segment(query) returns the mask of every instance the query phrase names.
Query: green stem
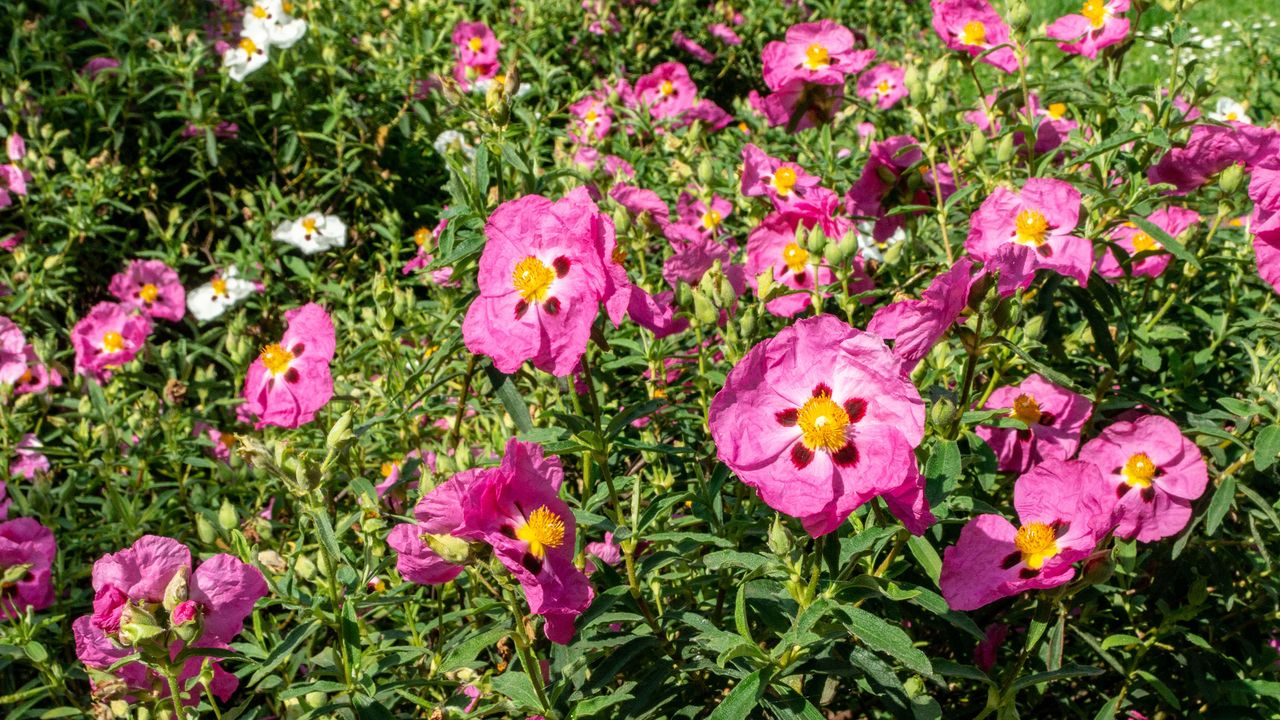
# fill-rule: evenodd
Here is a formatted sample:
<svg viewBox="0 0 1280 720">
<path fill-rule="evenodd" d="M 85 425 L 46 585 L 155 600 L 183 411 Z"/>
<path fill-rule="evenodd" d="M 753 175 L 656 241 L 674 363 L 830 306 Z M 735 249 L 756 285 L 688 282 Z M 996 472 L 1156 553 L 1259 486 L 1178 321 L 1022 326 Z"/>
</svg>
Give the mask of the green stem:
<svg viewBox="0 0 1280 720">
<path fill-rule="evenodd" d="M 165 665 L 163 673 L 170 693 L 170 698 L 175 715 L 175 720 L 185 720 L 185 711 L 180 698 L 179 693 L 178 673 L 177 668 L 171 665 Z"/>
<path fill-rule="evenodd" d="M 526 634 L 527 623 L 523 612 L 511 592 L 507 590 L 506 598 L 515 623 L 515 627 L 512 636 L 516 644 L 521 663 L 532 685 L 541 707 L 544 712 L 550 712 L 550 706 L 544 685 L 540 666 Z"/>
</svg>

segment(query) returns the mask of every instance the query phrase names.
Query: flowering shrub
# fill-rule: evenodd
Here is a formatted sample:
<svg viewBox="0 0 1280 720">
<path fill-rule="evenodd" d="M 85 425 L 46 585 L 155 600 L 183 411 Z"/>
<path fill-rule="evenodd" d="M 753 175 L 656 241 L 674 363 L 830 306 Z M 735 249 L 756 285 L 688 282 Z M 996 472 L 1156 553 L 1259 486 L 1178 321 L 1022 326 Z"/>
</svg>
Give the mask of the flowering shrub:
<svg viewBox="0 0 1280 720">
<path fill-rule="evenodd" d="M 1273 563 L 1280 540 L 1280 143 L 1276 11 L 1242 0 L 870 0 L 866 3 L 549 0 L 521 3 L 92 0 L 4 4 L 0 17 L 12 31 L 0 76 L 0 601 L 0 712 L 7 718 L 714 718 L 1263 718 L 1280 715 L 1280 589 Z"/>
</svg>

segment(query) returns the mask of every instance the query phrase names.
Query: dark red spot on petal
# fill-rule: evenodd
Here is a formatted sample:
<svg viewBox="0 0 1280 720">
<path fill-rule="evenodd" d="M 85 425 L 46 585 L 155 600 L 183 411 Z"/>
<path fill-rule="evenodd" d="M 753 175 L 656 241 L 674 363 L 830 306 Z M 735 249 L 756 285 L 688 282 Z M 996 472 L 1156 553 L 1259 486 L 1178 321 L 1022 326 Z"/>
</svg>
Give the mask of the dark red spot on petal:
<svg viewBox="0 0 1280 720">
<path fill-rule="evenodd" d="M 1116 489 L 1116 494 L 1117 498 L 1122 498 L 1128 493 L 1131 488 L 1131 486 L 1127 483 L 1122 482 Z"/>
<path fill-rule="evenodd" d="M 544 311 L 553 316 L 557 315 L 561 309 L 561 304 L 559 300 L 553 297 L 544 302 L 543 307 Z"/>
<path fill-rule="evenodd" d="M 562 256 L 557 258 L 553 261 L 553 267 L 558 278 L 563 278 L 568 273 L 571 264 L 567 257 Z"/>
<path fill-rule="evenodd" d="M 1024 442 L 1028 442 L 1034 437 L 1029 429 L 1021 429 L 1015 431 L 1018 440 Z"/>
<path fill-rule="evenodd" d="M 1056 419 L 1053 413 L 1046 412 L 1042 412 L 1037 424 L 1048 426 L 1052 426 Z"/>
<path fill-rule="evenodd" d="M 515 310 L 515 319 L 520 320 L 529 307 L 529 303 L 522 299 L 516 303 Z"/>
<path fill-rule="evenodd" d="M 304 343 L 299 342 L 293 346 L 290 352 L 295 357 L 299 356 L 305 352 L 305 347 L 306 347 Z"/>
<path fill-rule="evenodd" d="M 830 397 L 832 393 L 831 388 L 824 383 L 818 383 L 813 390 L 812 394 L 814 397 L 825 396 Z"/>
<path fill-rule="evenodd" d="M 850 423 L 857 423 L 864 417 L 867 409 L 867 404 L 864 400 L 855 398 L 847 401 L 843 406 L 849 417 Z"/>
<path fill-rule="evenodd" d="M 1013 568 L 1021 562 L 1021 554 L 1022 553 L 1015 551 L 1004 558 L 1001 563 L 1001 569 L 1008 570 Z"/>
<path fill-rule="evenodd" d="M 1154 500 L 1156 493 L 1154 485 L 1142 489 L 1141 494 L 1141 498 L 1143 502 L 1149 503 Z"/>
<path fill-rule="evenodd" d="M 776 413 L 775 418 L 779 424 L 785 427 L 792 427 L 797 424 L 798 416 L 798 409 L 792 408 Z"/>
<path fill-rule="evenodd" d="M 806 283 L 806 276 L 804 272 L 802 272 L 795 275 L 796 283 L 802 286 Z"/>
<path fill-rule="evenodd" d="M 1021 579 L 1027 580 L 1031 579 L 1035 577 L 1039 574 L 1039 570 L 1034 570 L 1030 568 L 1024 568 L 1017 573 Z"/>
<path fill-rule="evenodd" d="M 851 467 L 857 464 L 859 457 L 858 452 L 852 441 L 847 441 L 845 445 L 832 454 L 832 459 L 838 467 Z"/>
<path fill-rule="evenodd" d="M 514 528 L 510 526 L 504 525 L 499 528 L 499 532 L 503 535 L 509 538 L 514 539 L 516 538 L 516 534 Z"/>
<path fill-rule="evenodd" d="M 297 383 L 300 379 L 300 375 L 295 368 L 289 368 L 284 375 L 285 380 L 289 383 Z"/>
<path fill-rule="evenodd" d="M 813 452 L 803 445 L 799 443 L 792 446 L 791 455 L 791 459 L 794 466 L 798 469 L 803 469 L 809 465 L 812 461 L 814 456 Z"/>
<path fill-rule="evenodd" d="M 539 574 L 542 568 L 542 561 L 537 558 L 530 553 L 526 553 L 523 557 L 521 561 L 522 566 L 531 573 L 535 575 Z"/>
</svg>

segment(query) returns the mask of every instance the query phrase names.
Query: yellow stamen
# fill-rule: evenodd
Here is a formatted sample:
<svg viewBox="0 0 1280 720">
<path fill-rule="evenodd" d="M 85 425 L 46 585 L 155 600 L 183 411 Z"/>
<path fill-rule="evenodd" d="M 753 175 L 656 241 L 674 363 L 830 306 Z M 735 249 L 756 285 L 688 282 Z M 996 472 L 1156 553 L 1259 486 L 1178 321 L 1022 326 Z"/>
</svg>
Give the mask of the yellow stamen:
<svg viewBox="0 0 1280 720">
<path fill-rule="evenodd" d="M 1138 453 L 1131 456 L 1124 465 L 1121 472 L 1125 482 L 1132 487 L 1146 488 L 1151 486 L 1158 468 L 1146 453 Z"/>
<path fill-rule="evenodd" d="M 663 96 L 667 96 L 671 95 L 674 91 L 674 86 L 670 79 L 662 82 L 660 86 L 660 92 Z"/>
<path fill-rule="evenodd" d="M 238 46 L 249 56 L 256 54 L 258 50 L 256 45 L 252 39 L 246 37 L 241 39 Z"/>
<path fill-rule="evenodd" d="M 1081 10 L 1081 15 L 1088 19 L 1094 28 L 1102 28 L 1109 14 L 1104 0 L 1086 0 Z"/>
<path fill-rule="evenodd" d="M 316 234 L 317 220 L 311 217 L 306 217 L 300 222 L 307 234 Z"/>
<path fill-rule="evenodd" d="M 225 279 L 219 278 L 214 278 L 211 282 L 211 288 L 213 291 L 215 296 L 228 296 L 227 287 L 227 283 Z"/>
<path fill-rule="evenodd" d="M 797 181 L 797 175 L 794 169 L 786 166 L 779 168 L 774 174 L 772 180 L 772 185 L 777 193 L 784 196 L 789 194 L 793 189 Z"/>
<path fill-rule="evenodd" d="M 110 354 L 121 352 L 125 349 L 125 343 L 124 339 L 120 333 L 115 331 L 109 331 L 104 333 L 101 340 L 103 352 Z"/>
<path fill-rule="evenodd" d="M 285 2 L 282 4 L 282 8 L 285 13 L 291 15 L 294 13 L 294 4 L 290 2 Z"/>
<path fill-rule="evenodd" d="M 1238 113 L 1233 111 L 1228 113 L 1224 116 L 1226 120 L 1231 122 L 1238 121 L 1239 117 Z"/>
<path fill-rule="evenodd" d="M 255 4 L 251 11 L 254 17 L 260 19 L 266 19 L 269 14 L 266 9 L 261 6 Z"/>
<path fill-rule="evenodd" d="M 159 294 L 159 290 L 156 285 L 147 282 L 139 291 L 139 297 L 145 302 L 149 304 L 155 302 Z"/>
<path fill-rule="evenodd" d="M 783 250 L 782 257 L 783 261 L 792 272 L 798 274 L 804 270 L 809 258 L 809 252 L 801 247 L 795 242 L 791 242 L 786 245 Z"/>
<path fill-rule="evenodd" d="M 1144 232 L 1139 232 L 1133 236 L 1132 241 L 1136 253 L 1154 250 L 1160 248 L 1159 243 L 1151 236 Z"/>
<path fill-rule="evenodd" d="M 1067 106 L 1063 103 L 1052 103 L 1047 108 L 1047 113 L 1052 120 L 1060 120 L 1067 113 Z"/>
<path fill-rule="evenodd" d="M 262 348 L 259 359 L 262 361 L 266 369 L 274 376 L 280 375 L 287 371 L 294 357 L 292 353 L 285 349 L 279 344 L 270 344 Z"/>
<path fill-rule="evenodd" d="M 887 80 L 881 80 L 876 87 L 877 92 L 881 95 L 887 95 L 891 91 L 892 87 L 891 83 Z"/>
<path fill-rule="evenodd" d="M 1042 568 L 1045 562 L 1055 556 L 1059 551 L 1056 542 L 1056 534 L 1053 528 L 1043 523 L 1033 522 L 1019 527 L 1015 540 L 1015 544 L 1022 555 L 1022 560 L 1027 567 L 1034 570 L 1038 570 Z"/>
<path fill-rule="evenodd" d="M 536 257 L 528 256 L 519 262 L 513 271 L 512 282 L 514 287 L 525 301 L 531 302 L 544 300 L 555 277 L 555 272 Z"/>
<path fill-rule="evenodd" d="M 807 69 L 814 70 L 824 69 L 830 65 L 829 52 L 824 46 L 814 43 L 809 46 L 805 51 L 806 58 L 804 65 Z"/>
<path fill-rule="evenodd" d="M 388 462 L 384 462 L 386 463 L 382 463 L 380 470 L 382 477 L 388 478 L 392 475 L 395 470 L 395 464 Z"/>
<path fill-rule="evenodd" d="M 479 52 L 482 48 L 483 44 L 483 40 L 479 37 L 473 37 L 468 40 L 468 45 L 469 49 L 473 52 Z"/>
<path fill-rule="evenodd" d="M 565 522 L 545 505 L 543 505 L 530 514 L 526 523 L 515 530 L 517 538 L 527 543 L 529 552 L 535 557 L 541 559 L 545 556 L 546 550 L 558 548 L 563 544 L 565 537 Z"/>
<path fill-rule="evenodd" d="M 1038 424 L 1041 418 L 1042 414 L 1037 401 L 1029 394 L 1019 394 L 1014 401 L 1011 416 L 1023 422 L 1029 426 Z"/>
<path fill-rule="evenodd" d="M 1047 219 L 1042 213 L 1036 210 L 1023 210 L 1016 215 L 1015 242 L 1021 244 L 1039 247 L 1045 243 L 1049 228 Z"/>
<path fill-rule="evenodd" d="M 714 229 L 720 225 L 723 219 L 721 213 L 713 209 L 708 211 L 701 217 L 701 222 L 704 228 L 709 230 Z"/>
<path fill-rule="evenodd" d="M 797 422 L 802 431 L 802 441 L 806 447 L 812 450 L 822 449 L 831 452 L 836 452 L 845 446 L 847 442 L 845 433 L 850 421 L 849 414 L 828 395 L 811 396 L 798 411 Z"/>
<path fill-rule="evenodd" d="M 975 46 L 985 46 L 987 42 L 985 25 L 980 21 L 970 21 L 965 24 L 962 29 L 959 38 L 960 44 Z"/>
<path fill-rule="evenodd" d="M 415 232 L 413 237 L 415 244 L 421 247 L 431 235 L 430 230 L 424 227 L 420 227 Z"/>
</svg>

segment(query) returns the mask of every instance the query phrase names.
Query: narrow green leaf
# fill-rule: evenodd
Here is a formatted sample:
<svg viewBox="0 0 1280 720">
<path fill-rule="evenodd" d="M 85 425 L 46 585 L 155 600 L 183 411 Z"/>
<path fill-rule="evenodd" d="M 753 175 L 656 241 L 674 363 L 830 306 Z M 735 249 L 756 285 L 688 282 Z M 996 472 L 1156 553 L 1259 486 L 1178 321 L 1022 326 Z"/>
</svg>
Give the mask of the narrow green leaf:
<svg viewBox="0 0 1280 720">
<path fill-rule="evenodd" d="M 1220 483 L 1216 489 L 1206 513 L 1205 531 L 1208 536 L 1213 536 L 1227 513 L 1234 503 L 1236 484 L 1234 476 L 1227 475 Z"/>
<path fill-rule="evenodd" d="M 849 607 L 840 609 L 848 620 L 847 626 L 854 636 L 869 647 L 893 658 L 912 671 L 928 676 L 933 675 L 933 669 L 927 656 L 913 645 L 910 637 L 900 628 L 860 608 Z"/>
<path fill-rule="evenodd" d="M 763 693 L 763 685 L 762 674 L 765 670 L 757 670 L 740 681 L 708 717 L 708 720 L 744 720 L 752 715 L 752 711 L 756 708 Z"/>
</svg>

